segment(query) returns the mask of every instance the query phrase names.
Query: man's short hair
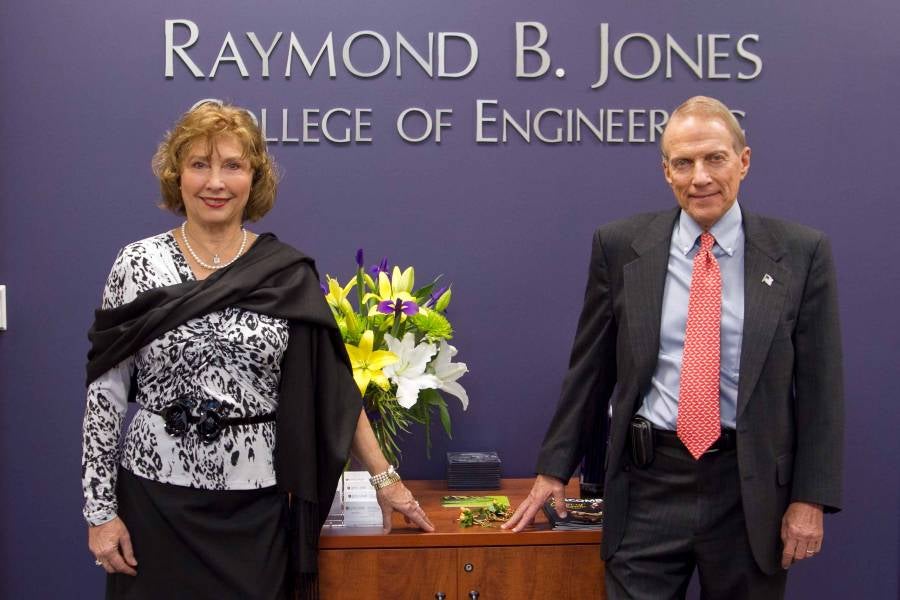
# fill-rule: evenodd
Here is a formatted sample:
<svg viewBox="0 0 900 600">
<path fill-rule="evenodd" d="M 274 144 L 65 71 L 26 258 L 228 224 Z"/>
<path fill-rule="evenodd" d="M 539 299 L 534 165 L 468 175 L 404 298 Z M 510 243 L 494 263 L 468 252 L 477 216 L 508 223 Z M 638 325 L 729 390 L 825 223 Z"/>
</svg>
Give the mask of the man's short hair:
<svg viewBox="0 0 900 600">
<path fill-rule="evenodd" d="M 688 99 L 676 108 L 671 114 L 660 139 L 660 147 L 663 159 L 667 159 L 665 148 L 665 133 L 668 128 L 668 124 L 677 118 L 683 118 L 689 116 L 698 116 L 720 120 L 727 128 L 731 134 L 735 153 L 740 154 L 746 146 L 746 139 L 742 128 L 734 115 L 725 104 L 715 98 L 704 96 L 695 96 Z"/>
</svg>

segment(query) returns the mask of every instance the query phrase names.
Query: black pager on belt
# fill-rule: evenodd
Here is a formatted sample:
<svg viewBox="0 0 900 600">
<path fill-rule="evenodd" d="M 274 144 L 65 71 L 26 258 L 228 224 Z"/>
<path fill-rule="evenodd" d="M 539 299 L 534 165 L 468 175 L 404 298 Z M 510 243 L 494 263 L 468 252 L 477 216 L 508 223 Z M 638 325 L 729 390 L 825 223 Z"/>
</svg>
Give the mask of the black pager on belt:
<svg viewBox="0 0 900 600">
<path fill-rule="evenodd" d="M 632 419 L 630 428 L 631 448 L 631 453 L 633 465 L 637 468 L 644 469 L 652 463 L 654 456 L 654 440 L 652 424 L 642 416 L 636 415 Z"/>
</svg>

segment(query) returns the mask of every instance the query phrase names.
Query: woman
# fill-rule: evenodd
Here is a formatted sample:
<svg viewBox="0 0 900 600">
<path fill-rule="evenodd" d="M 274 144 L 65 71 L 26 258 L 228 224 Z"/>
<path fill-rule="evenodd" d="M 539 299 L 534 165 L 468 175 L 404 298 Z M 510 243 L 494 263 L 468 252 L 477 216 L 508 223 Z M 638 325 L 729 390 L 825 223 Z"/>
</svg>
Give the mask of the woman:
<svg viewBox="0 0 900 600">
<path fill-rule="evenodd" d="M 90 335 L 87 405 L 83 433 L 83 484 L 90 551 L 107 574 L 107 598 L 284 598 L 296 586 L 305 597 L 315 596 L 316 543 L 342 468 L 350 450 L 373 476 L 387 529 L 394 509 L 428 532 L 434 527 L 381 454 L 361 403 L 335 323 L 322 297 L 313 261 L 270 235 L 250 233 L 242 224 L 260 219 L 274 204 L 277 176 L 254 116 L 246 110 L 207 99 L 186 112 L 158 148 L 152 164 L 161 184 L 164 207 L 186 218 L 178 228 L 124 247 L 113 265 Z M 139 405 L 120 450 L 119 437 L 129 398 Z"/>
</svg>

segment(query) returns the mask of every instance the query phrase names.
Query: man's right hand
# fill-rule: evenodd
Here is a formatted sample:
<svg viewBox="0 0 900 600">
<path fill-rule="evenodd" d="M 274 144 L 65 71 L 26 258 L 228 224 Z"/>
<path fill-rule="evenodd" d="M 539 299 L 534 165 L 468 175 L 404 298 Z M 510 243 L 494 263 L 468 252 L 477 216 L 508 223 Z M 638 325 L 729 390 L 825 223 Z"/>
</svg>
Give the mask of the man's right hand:
<svg viewBox="0 0 900 600">
<path fill-rule="evenodd" d="M 90 526 L 88 530 L 88 542 L 90 551 L 94 555 L 97 562 L 108 573 L 122 573 L 133 576 L 137 574 L 135 569 L 137 565 L 128 531 L 124 523 L 118 516 L 111 520 L 98 526 Z"/>
<path fill-rule="evenodd" d="M 565 497 L 565 488 L 563 482 L 555 477 L 544 475 L 538 475 L 528 496 L 516 510 L 513 516 L 500 528 L 519 532 L 532 523 L 536 515 L 549 497 L 561 500 Z M 561 518 L 565 518 L 567 514 L 563 502 L 558 502 L 555 507 L 556 512 Z"/>
</svg>

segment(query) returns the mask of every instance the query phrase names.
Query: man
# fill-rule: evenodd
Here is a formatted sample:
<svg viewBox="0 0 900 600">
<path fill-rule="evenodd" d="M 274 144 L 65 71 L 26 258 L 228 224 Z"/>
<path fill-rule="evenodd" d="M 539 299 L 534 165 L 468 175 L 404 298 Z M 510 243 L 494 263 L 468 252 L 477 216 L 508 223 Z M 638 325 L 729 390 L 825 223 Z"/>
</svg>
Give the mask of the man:
<svg viewBox="0 0 900 600">
<path fill-rule="evenodd" d="M 595 233 L 586 294 L 561 397 L 541 450 L 533 490 L 505 527 L 519 532 L 548 498 L 562 498 L 566 482 L 583 454 L 586 438 L 612 401 L 605 464 L 605 528 L 602 546 L 608 598 L 657 599 L 682 598 L 695 567 L 706 598 L 783 598 L 787 570 L 794 562 L 816 556 L 823 542 L 823 513 L 840 510 L 843 416 L 841 352 L 835 277 L 828 241 L 821 232 L 748 212 L 737 201 L 739 186 L 749 170 L 751 153 L 737 120 L 720 101 L 698 95 L 673 111 L 661 140 L 663 173 L 678 202 L 678 209 L 641 215 L 602 227 Z"/>
</svg>

